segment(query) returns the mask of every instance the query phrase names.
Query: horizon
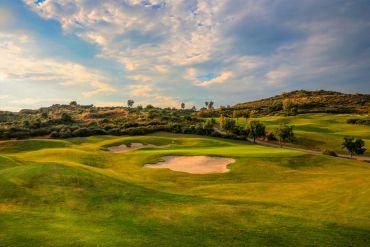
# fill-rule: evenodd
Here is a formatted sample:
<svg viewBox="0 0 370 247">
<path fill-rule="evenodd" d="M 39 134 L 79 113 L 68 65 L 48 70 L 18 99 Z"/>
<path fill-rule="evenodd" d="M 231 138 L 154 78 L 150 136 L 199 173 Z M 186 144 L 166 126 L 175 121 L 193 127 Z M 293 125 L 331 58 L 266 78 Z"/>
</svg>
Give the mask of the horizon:
<svg viewBox="0 0 370 247">
<path fill-rule="evenodd" d="M 351 94 L 355 95 L 358 94 L 367 95 L 369 94 L 359 93 L 348 93 L 337 91 L 332 91 L 320 89 L 315 90 L 311 90 L 299 89 L 300 90 L 295 90 L 287 92 L 281 92 L 280 94 L 267 96 L 266 98 L 261 98 L 253 100 L 237 102 L 237 103 L 230 105 L 232 104 L 221 105 L 216 102 L 213 103 L 215 103 L 214 108 L 217 109 L 222 107 L 233 106 L 240 104 L 257 101 L 266 99 L 287 93 L 290 93 L 300 91 L 317 92 L 321 91 L 332 92 L 343 94 Z M 64 102 L 54 103 L 50 105 L 46 105 L 38 107 L 32 108 L 25 108 L 14 111 L 8 110 L 4 110 L 0 108 L 0 112 L 7 112 L 18 113 L 23 110 L 38 110 L 44 108 L 53 107 L 51 106 L 57 105 L 66 106 L 72 104 L 70 103 L 76 100 L 70 100 L 72 101 Z M 110 108 L 131 108 L 127 106 L 127 102 L 121 102 L 120 101 L 121 105 L 108 105 L 100 106 L 92 104 L 87 103 L 85 104 L 80 104 L 80 102 L 76 101 L 77 104 L 81 106 L 87 106 L 92 105 L 93 107 Z M 149 105 L 150 105 L 156 108 L 162 108 L 160 109 L 170 108 L 181 109 L 181 102 L 179 105 L 175 106 L 158 106 L 150 104 L 146 105 L 136 104 L 135 99 L 130 100 L 134 100 L 134 104 L 133 108 L 137 108 L 139 106 L 144 107 L 144 108 Z M 195 106 L 197 110 L 198 110 L 206 108 L 203 102 L 203 106 L 190 105 L 190 106 L 185 104 L 185 109 L 190 109 Z"/>
<path fill-rule="evenodd" d="M 205 101 L 213 101 L 218 105 L 230 105 L 269 97 L 296 90 L 325 90 L 346 93 L 370 94 L 370 2 L 300 1 L 285 0 L 272 3 L 265 1 L 222 0 L 215 3 L 206 0 L 169 2 L 164 0 L 87 1 L 71 0 L 65 1 L 37 0 L 5 0 L 0 3 L 0 111 L 18 111 L 22 109 L 32 109 L 75 101 L 85 105 L 92 104 L 96 106 L 124 106 L 129 99 L 135 100 L 135 105 L 152 105 L 158 107 L 179 107 L 182 101 L 189 107 L 194 105 L 198 108 L 204 105 Z"/>
</svg>

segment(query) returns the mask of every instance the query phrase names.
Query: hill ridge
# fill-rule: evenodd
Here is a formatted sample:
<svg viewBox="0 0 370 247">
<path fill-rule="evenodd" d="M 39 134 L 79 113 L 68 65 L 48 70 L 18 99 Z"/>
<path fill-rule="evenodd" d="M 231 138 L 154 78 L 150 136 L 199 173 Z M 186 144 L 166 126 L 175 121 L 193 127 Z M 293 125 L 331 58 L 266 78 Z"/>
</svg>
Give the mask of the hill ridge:
<svg viewBox="0 0 370 247">
<path fill-rule="evenodd" d="M 353 113 L 368 114 L 370 109 L 370 94 L 362 94 L 358 93 L 354 94 L 343 93 L 334 91 L 318 90 L 314 91 L 304 90 L 297 90 L 262 99 L 237 104 L 231 107 L 232 110 L 241 111 L 245 113 L 251 113 L 261 115 L 270 115 L 278 113 L 285 113 L 293 115 L 304 113 Z M 238 115 L 243 114 L 240 111 Z"/>
</svg>

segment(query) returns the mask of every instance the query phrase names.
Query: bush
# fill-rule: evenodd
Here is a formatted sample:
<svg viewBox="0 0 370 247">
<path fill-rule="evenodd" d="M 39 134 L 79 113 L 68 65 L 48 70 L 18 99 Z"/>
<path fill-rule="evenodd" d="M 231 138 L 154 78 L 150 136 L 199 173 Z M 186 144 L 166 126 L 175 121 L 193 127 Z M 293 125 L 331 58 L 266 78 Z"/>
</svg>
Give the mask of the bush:
<svg viewBox="0 0 370 247">
<path fill-rule="evenodd" d="M 266 137 L 266 129 L 265 125 L 258 121 L 251 121 L 249 124 L 249 136 L 254 139 L 253 140 L 255 143 L 256 138 Z"/>
<path fill-rule="evenodd" d="M 267 139 L 270 141 L 277 141 L 277 139 L 275 135 L 273 135 L 275 134 L 271 132 L 271 134 L 270 132 L 267 136 Z"/>
<path fill-rule="evenodd" d="M 347 122 L 348 124 L 352 124 L 365 125 L 370 125 L 370 119 L 348 119 Z"/>
<path fill-rule="evenodd" d="M 282 144 L 282 143 L 287 141 L 291 142 L 295 139 L 294 138 L 293 126 L 285 125 L 287 124 L 283 124 L 276 130 L 276 134 L 279 139 L 280 143 Z"/>
<path fill-rule="evenodd" d="M 69 114 L 65 113 L 63 113 L 60 120 L 61 122 L 67 124 L 72 123 L 74 122 L 72 118 Z"/>
<path fill-rule="evenodd" d="M 89 129 L 85 128 L 80 128 L 75 130 L 72 133 L 73 136 L 76 137 L 86 137 L 92 134 L 90 133 Z"/>
<path fill-rule="evenodd" d="M 336 152 L 332 150 L 324 150 L 323 153 L 325 155 L 336 157 L 338 156 Z"/>
<path fill-rule="evenodd" d="M 234 128 L 235 130 L 236 124 L 236 123 L 234 119 L 230 118 L 223 118 L 221 121 L 221 128 L 227 132 L 233 132 Z"/>
</svg>

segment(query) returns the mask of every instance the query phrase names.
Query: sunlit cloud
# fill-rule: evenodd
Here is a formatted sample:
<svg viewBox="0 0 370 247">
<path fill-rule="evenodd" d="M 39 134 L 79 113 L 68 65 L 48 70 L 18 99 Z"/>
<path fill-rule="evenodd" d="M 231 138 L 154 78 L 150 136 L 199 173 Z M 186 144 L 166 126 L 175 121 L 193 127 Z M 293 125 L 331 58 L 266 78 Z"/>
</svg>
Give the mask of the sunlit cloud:
<svg viewBox="0 0 370 247">
<path fill-rule="evenodd" d="M 206 87 L 209 86 L 213 84 L 220 84 L 224 83 L 228 80 L 231 79 L 232 75 L 233 75 L 231 71 L 221 71 L 219 75 L 209 80 L 203 81 L 199 83 L 196 83 L 197 87 L 198 86 Z"/>
<path fill-rule="evenodd" d="M 24 35 L 19 35 L 0 33 L 0 73 L 2 81 L 16 81 L 32 81 L 36 83 L 44 82 L 57 83 L 66 87 L 67 88 L 77 86 L 89 87 L 93 89 L 82 93 L 85 97 L 90 97 L 98 94 L 110 92 L 116 92 L 116 89 L 109 85 L 102 82 L 109 79 L 101 73 L 88 68 L 80 64 L 69 62 L 58 61 L 53 59 L 41 57 L 37 54 L 38 48 L 31 36 Z M 24 104 L 31 104 L 29 101 Z"/>
<path fill-rule="evenodd" d="M 23 4 L 14 3 L 18 8 L 0 8 L 0 84 L 5 88 L 4 95 L 19 90 L 19 85 L 33 82 L 35 88 L 48 86 L 50 91 L 61 97 L 74 97 L 83 101 L 110 102 L 136 97 L 144 103 L 168 103 L 174 105 L 182 101 L 194 102 L 198 105 L 211 98 L 221 104 L 229 104 L 256 98 L 256 92 L 260 97 L 299 88 L 312 89 L 326 89 L 344 91 L 364 91 L 370 78 L 370 38 L 368 32 L 370 25 L 370 4 L 362 1 L 353 1 L 339 4 L 335 1 L 301 1 L 285 0 L 279 1 L 225 0 L 180 0 L 176 1 L 156 0 L 108 0 L 104 1 L 88 0 L 43 1 L 23 0 Z M 135 90 L 151 89 L 146 98 L 141 94 L 135 94 Z M 21 97 L 18 92 L 10 96 Z"/>
</svg>

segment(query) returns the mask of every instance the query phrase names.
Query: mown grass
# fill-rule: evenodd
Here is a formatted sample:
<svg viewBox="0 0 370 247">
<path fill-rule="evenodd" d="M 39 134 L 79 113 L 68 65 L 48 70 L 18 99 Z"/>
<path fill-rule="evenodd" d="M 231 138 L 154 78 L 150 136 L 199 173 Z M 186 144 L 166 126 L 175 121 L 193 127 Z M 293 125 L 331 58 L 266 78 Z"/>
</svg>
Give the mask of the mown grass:
<svg viewBox="0 0 370 247">
<path fill-rule="evenodd" d="M 324 156 L 314 156 L 295 151 L 258 146 L 245 142 L 195 136 L 158 133 L 152 135 L 133 137 L 102 137 L 76 138 L 62 141 L 64 146 L 53 146 L 55 140 L 43 140 L 43 147 L 30 145 L 26 148 L 23 142 L 14 141 L 1 143 L 3 150 L 11 150 L 0 155 L 0 246 L 314 246 L 368 246 L 370 241 L 370 168 L 366 163 Z M 237 162 L 229 166 L 231 172 L 223 174 L 195 175 L 162 169 L 143 168 L 144 163 L 153 163 L 168 155 L 205 155 L 231 157 Z M 134 143 L 156 144 L 158 147 L 142 149 L 120 154 L 106 152 L 103 148 L 115 145 Z M 40 140 L 28 140 L 31 144 Z"/>
<path fill-rule="evenodd" d="M 297 138 L 295 142 L 290 145 L 311 149 L 320 150 L 322 151 L 326 149 L 335 151 L 338 153 L 346 154 L 346 151 L 342 149 L 341 145 L 343 142 L 343 137 L 350 136 L 363 139 L 367 145 L 368 149 L 370 149 L 370 126 L 350 124 L 346 123 L 347 119 L 352 118 L 363 118 L 365 116 L 349 114 L 301 114 L 301 115 L 285 117 L 283 116 L 272 116 L 257 118 L 252 118 L 255 120 L 259 120 L 264 123 L 269 131 L 274 131 L 280 124 L 285 123 L 290 125 L 294 125 L 294 132 Z M 241 118 L 236 120 L 239 125 L 246 125 L 246 118 Z M 369 151 L 364 154 L 369 156 L 370 152 Z"/>
</svg>

